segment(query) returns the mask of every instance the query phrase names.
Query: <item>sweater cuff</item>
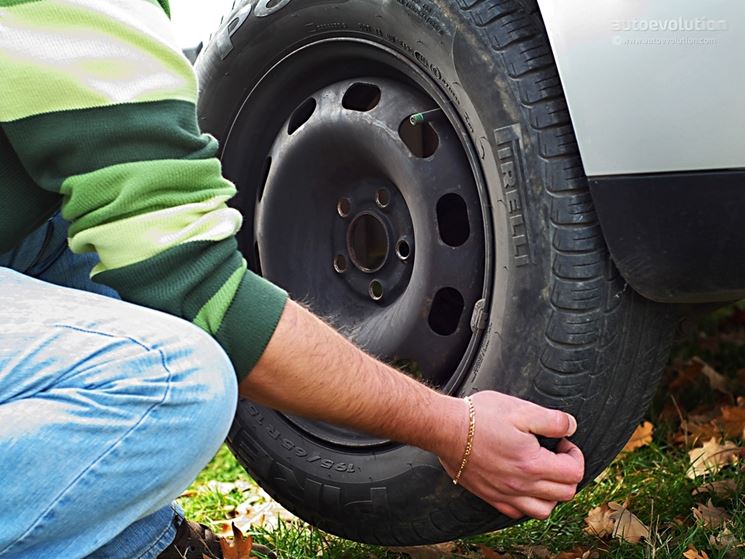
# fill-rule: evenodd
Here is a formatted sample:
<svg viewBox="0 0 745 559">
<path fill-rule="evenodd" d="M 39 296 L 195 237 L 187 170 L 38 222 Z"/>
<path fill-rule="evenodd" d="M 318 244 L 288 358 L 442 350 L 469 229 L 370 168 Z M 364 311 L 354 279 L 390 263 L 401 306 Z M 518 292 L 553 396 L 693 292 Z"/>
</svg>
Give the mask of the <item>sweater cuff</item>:
<svg viewBox="0 0 745 559">
<path fill-rule="evenodd" d="M 235 369 L 239 382 L 243 381 L 253 369 L 263 354 L 269 341 L 274 333 L 285 307 L 288 297 L 286 292 L 249 270 L 243 279 L 215 337 L 229 356 Z"/>
</svg>

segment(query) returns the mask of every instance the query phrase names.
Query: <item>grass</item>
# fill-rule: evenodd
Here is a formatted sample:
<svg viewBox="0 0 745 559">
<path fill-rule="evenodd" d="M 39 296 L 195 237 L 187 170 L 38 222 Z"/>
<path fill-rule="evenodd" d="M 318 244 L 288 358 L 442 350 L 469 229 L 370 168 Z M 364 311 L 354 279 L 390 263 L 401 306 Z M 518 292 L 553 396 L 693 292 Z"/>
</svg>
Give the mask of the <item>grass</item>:
<svg viewBox="0 0 745 559">
<path fill-rule="evenodd" d="M 642 558 L 680 558 L 691 545 L 697 549 L 706 551 L 711 559 L 733 557 L 727 555 L 728 549 L 716 550 L 709 542 L 709 537 L 716 537 L 722 530 L 710 530 L 695 522 L 691 510 L 694 505 L 706 501 L 706 495 L 692 496 L 691 491 L 702 482 L 687 479 L 688 455 L 678 449 L 654 443 L 649 447 L 635 452 L 614 463 L 604 479 L 587 487 L 573 502 L 559 506 L 547 523 L 532 521 L 503 531 L 472 539 L 497 549 L 508 550 L 517 546 L 547 546 L 551 552 L 559 552 L 579 547 L 601 551 L 604 557 L 623 559 Z M 598 538 L 584 532 L 584 519 L 592 508 L 609 501 L 628 502 L 628 506 L 651 530 L 651 541 L 638 545 Z M 745 503 L 741 496 L 745 483 L 743 473 L 735 469 L 729 469 L 712 479 L 734 479 L 738 485 L 738 491 L 731 499 L 713 498 L 714 504 L 724 507 L 735 520 L 732 531 L 738 541 L 742 541 L 745 534 Z"/>
<path fill-rule="evenodd" d="M 725 468 L 716 476 L 693 480 L 685 477 L 689 465 L 688 448 L 671 440 L 679 425 L 670 410 L 673 404 L 684 414 L 690 412 L 700 414 L 734 402 L 734 397 L 715 393 L 704 377 L 695 379 L 677 392 L 669 389 L 677 368 L 670 366 L 648 416 L 655 425 L 654 441 L 648 446 L 619 457 L 599 480 L 590 484 L 571 502 L 559 506 L 547 522 L 532 521 L 497 532 L 463 540 L 450 547 L 443 557 L 524 557 L 572 559 L 589 550 L 611 559 L 679 559 L 691 548 L 706 552 L 708 559 L 733 559 L 745 556 L 745 469 L 738 465 Z M 295 559 L 315 557 L 358 559 L 407 557 L 400 553 L 341 540 L 297 521 L 280 520 L 272 522 L 254 522 L 250 529 L 255 540 L 276 550 L 281 558 Z M 675 363 L 697 355 L 733 381 L 745 379 L 745 314 L 740 307 L 731 307 L 705 319 L 695 339 L 679 345 L 674 354 Z M 227 492 L 208 488 L 209 481 L 253 483 L 227 449 L 223 448 L 196 481 L 181 503 L 190 518 L 206 523 L 216 529 L 250 496 L 258 506 L 267 506 L 256 491 L 235 489 Z M 634 545 L 612 538 L 601 538 L 586 533 L 584 520 L 591 509 L 611 501 L 623 503 L 650 528 L 650 540 Z M 693 518 L 692 507 L 709 499 L 709 495 L 692 496 L 692 490 L 703 482 L 731 478 L 737 485 L 737 492 L 729 497 L 712 497 L 713 504 L 725 510 L 732 518 L 728 525 L 731 541 L 722 545 L 722 530 L 708 528 Z"/>
</svg>

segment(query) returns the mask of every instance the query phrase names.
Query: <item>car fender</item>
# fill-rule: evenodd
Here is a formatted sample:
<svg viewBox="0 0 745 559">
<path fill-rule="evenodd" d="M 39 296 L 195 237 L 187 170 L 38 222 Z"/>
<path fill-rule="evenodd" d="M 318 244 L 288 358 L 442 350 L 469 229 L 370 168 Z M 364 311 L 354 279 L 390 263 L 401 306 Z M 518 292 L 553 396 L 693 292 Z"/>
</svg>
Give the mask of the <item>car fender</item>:
<svg viewBox="0 0 745 559">
<path fill-rule="evenodd" d="M 742 69 L 745 52 L 745 3 L 738 0 L 657 0 L 650 2 L 639 0 L 538 0 L 562 82 L 587 176 L 745 168 L 745 143 L 742 138 L 745 127 L 745 74 Z"/>
</svg>

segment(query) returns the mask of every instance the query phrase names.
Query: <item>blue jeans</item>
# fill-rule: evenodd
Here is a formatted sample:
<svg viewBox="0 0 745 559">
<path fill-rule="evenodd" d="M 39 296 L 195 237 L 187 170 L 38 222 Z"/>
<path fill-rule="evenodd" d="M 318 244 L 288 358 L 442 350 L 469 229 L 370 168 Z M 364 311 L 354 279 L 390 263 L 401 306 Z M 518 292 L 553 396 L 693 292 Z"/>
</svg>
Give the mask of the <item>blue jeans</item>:
<svg viewBox="0 0 745 559">
<path fill-rule="evenodd" d="M 66 558 L 127 559 L 157 557 L 173 540 L 181 512 L 169 505 L 191 482 L 217 451 L 232 422 L 238 398 L 234 371 L 225 353 L 208 334 L 181 319 L 120 301 L 114 292 L 91 281 L 88 276 L 96 257 L 73 255 L 67 248 L 65 223 L 57 216 L 10 253 L 0 256 L 0 559 Z"/>
</svg>

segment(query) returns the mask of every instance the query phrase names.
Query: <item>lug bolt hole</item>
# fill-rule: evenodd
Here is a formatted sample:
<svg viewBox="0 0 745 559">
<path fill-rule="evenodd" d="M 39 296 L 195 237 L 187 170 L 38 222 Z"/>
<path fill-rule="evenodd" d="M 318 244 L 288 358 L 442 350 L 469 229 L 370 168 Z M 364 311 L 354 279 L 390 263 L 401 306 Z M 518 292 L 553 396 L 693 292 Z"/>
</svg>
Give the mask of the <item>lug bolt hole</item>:
<svg viewBox="0 0 745 559">
<path fill-rule="evenodd" d="M 391 195 L 389 190 L 385 188 L 379 188 L 376 193 L 376 203 L 378 207 L 382 209 L 386 209 L 391 203 Z"/>
<path fill-rule="evenodd" d="M 337 211 L 339 216 L 343 218 L 347 218 L 351 213 L 351 200 L 348 198 L 341 198 L 337 204 Z"/>
<path fill-rule="evenodd" d="M 372 300 L 376 301 L 380 301 L 383 297 L 384 291 L 382 283 L 378 280 L 374 280 L 370 282 L 369 289 L 369 294 Z"/>
<path fill-rule="evenodd" d="M 347 260 L 345 256 L 339 253 L 334 259 L 333 265 L 335 271 L 339 274 L 344 274 L 348 269 L 348 264 Z"/>
<path fill-rule="evenodd" d="M 408 260 L 411 255 L 411 248 L 408 242 L 404 239 L 400 239 L 396 246 L 396 254 L 398 258 L 402 261 Z"/>
</svg>

